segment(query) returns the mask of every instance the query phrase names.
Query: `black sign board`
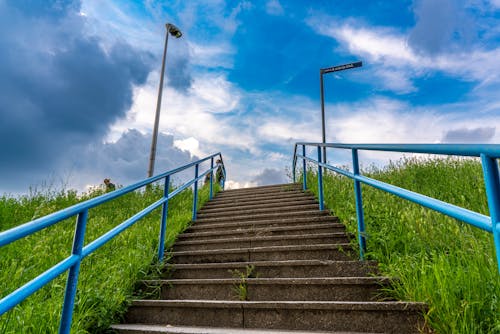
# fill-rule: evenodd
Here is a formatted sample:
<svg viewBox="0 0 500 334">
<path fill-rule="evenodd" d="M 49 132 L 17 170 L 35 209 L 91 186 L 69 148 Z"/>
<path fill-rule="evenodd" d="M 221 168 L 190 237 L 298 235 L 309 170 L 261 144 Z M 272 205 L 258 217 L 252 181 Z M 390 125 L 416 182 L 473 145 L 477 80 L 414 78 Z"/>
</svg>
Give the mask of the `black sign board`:
<svg viewBox="0 0 500 334">
<path fill-rule="evenodd" d="M 327 73 L 340 71 L 355 68 L 363 66 L 361 61 L 358 62 L 350 63 L 342 65 L 332 67 L 321 69 L 322 74 L 323 73 Z"/>
</svg>

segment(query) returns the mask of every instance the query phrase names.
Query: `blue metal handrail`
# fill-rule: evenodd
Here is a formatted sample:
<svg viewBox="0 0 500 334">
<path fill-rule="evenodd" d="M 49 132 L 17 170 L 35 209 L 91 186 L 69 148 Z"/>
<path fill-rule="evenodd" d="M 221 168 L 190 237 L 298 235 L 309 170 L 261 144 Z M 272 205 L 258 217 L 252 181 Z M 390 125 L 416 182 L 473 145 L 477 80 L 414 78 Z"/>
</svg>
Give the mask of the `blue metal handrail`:
<svg viewBox="0 0 500 334">
<path fill-rule="evenodd" d="M 223 189 L 226 175 L 221 153 L 219 152 L 204 158 L 131 185 L 83 202 L 0 233 L 0 248 L 71 217 L 77 216 L 77 219 L 72 249 L 72 254 L 49 269 L 0 300 L 0 316 L 8 311 L 60 275 L 69 270 L 62 311 L 59 332 L 65 334 L 70 332 L 75 297 L 81 261 L 125 230 L 157 208 L 162 205 L 162 213 L 158 252 L 158 258 L 161 263 L 164 257 L 166 227 L 169 200 L 190 186 L 194 186 L 193 206 L 192 219 L 196 220 L 198 193 L 198 181 L 210 173 L 210 186 L 209 199 L 213 198 L 213 187 L 214 171 L 221 170 L 222 176 L 220 182 Z M 84 238 L 87 220 L 88 210 L 138 189 L 144 187 L 164 178 L 164 192 L 163 197 L 88 244 L 84 246 Z M 194 166 L 195 170 L 195 177 L 169 193 L 170 181 L 170 176 Z M 210 159 L 210 168 L 199 174 L 200 164 Z M 214 157 L 219 157 L 215 164 Z"/>
<path fill-rule="evenodd" d="M 296 179 L 296 167 L 298 158 L 302 159 L 303 179 L 303 190 L 307 189 L 306 172 L 306 161 L 318 165 L 318 193 L 320 210 L 324 210 L 323 193 L 322 169 L 325 168 L 354 180 L 354 191 L 358 229 L 358 240 L 360 247 L 360 257 L 363 261 L 366 248 L 365 229 L 361 185 L 363 183 L 426 207 L 462 221 L 493 234 L 499 274 L 500 272 L 500 174 L 497 160 L 500 156 L 500 145 L 446 144 L 363 144 L 317 143 L 297 142 L 295 146 L 292 166 L 294 183 Z M 367 177 L 360 174 L 358 154 L 358 150 L 384 151 L 397 152 L 481 157 L 482 166 L 490 217 L 434 198 L 433 198 Z M 352 172 L 347 171 L 323 162 L 322 158 L 321 147 L 351 150 L 353 170 Z M 317 160 L 306 156 L 306 147 L 317 147 Z M 302 155 L 297 152 L 298 146 L 302 146 Z"/>
</svg>

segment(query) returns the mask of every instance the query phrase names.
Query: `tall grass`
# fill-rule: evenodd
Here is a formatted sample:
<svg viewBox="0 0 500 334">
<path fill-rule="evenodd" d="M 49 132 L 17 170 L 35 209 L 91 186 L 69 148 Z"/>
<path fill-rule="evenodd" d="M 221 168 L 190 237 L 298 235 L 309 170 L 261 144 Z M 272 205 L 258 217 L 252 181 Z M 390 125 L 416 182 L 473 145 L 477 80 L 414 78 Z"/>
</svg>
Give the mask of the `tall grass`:
<svg viewBox="0 0 500 334">
<path fill-rule="evenodd" d="M 72 325 L 72 333 L 96 333 L 104 331 L 123 314 L 131 298 L 136 281 L 145 276 L 156 259 L 161 212 L 159 208 L 82 261 Z M 0 249 L 0 296 L 3 297 L 49 268 L 70 254 L 75 222 L 74 218 L 59 223 Z M 66 279 L 65 273 L 56 279 L 10 311 L 0 317 L 0 333 L 55 333 L 58 329 Z M 0 230 L 5 230 L 98 195 L 103 191 L 94 191 L 79 197 L 75 191 L 43 192 L 19 198 L 0 196 Z M 162 186 L 158 186 L 142 192 L 133 192 L 90 210 L 85 237 L 85 245 L 101 235 L 160 198 L 163 192 Z M 166 244 L 171 246 L 178 234 L 187 227 L 191 219 L 192 191 L 187 190 L 169 201 L 169 212 L 167 225 Z M 208 200 L 208 187 L 202 187 L 199 192 L 199 206 Z"/>
<path fill-rule="evenodd" d="M 439 333 L 500 333 L 500 281 L 498 273 L 492 235 L 484 231 L 366 185 L 362 185 L 367 239 L 368 257 L 379 262 L 379 268 L 384 275 L 399 278 L 388 292 L 393 297 L 403 300 L 427 302 L 430 308 L 426 316 L 428 324 Z M 363 173 L 367 176 L 488 215 L 488 210 L 481 167 L 477 161 L 460 159 L 428 160 L 404 159 L 383 169 L 371 168 Z M 344 221 L 351 232 L 356 232 L 357 227 L 352 180 L 329 172 L 324 178 L 325 204 Z M 316 173 L 308 171 L 309 188 L 317 194 Z"/>
</svg>

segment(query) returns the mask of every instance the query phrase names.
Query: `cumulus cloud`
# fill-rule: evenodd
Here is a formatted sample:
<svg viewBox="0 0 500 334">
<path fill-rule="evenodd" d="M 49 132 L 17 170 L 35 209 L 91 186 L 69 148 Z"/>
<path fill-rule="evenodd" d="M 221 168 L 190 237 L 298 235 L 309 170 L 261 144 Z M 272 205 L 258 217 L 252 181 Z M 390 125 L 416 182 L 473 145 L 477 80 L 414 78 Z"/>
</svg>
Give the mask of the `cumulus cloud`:
<svg viewBox="0 0 500 334">
<path fill-rule="evenodd" d="M 106 176 L 118 184 L 127 185 L 145 178 L 147 173 L 151 141 L 151 134 L 141 134 L 138 130 L 131 129 L 123 133 L 116 142 L 106 143 L 98 143 L 88 146 L 72 158 L 70 163 L 66 163 L 63 168 L 69 171 L 78 171 L 78 180 L 74 179 L 71 183 L 80 189 L 87 184 L 100 184 Z M 173 136 L 160 133 L 158 137 L 154 174 L 156 175 L 199 159 L 199 157 L 192 155 L 189 151 L 181 149 L 175 146 Z M 174 176 L 177 183 L 192 176 L 192 171 L 187 171 Z"/>
<path fill-rule="evenodd" d="M 266 13 L 270 15 L 278 15 L 276 16 L 282 15 L 284 14 L 284 10 L 279 0 L 269 0 L 266 4 Z"/>
<path fill-rule="evenodd" d="M 79 14 L 80 3 L 76 1 L 22 1 L 22 2 L 0 2 L 0 28 L 4 33 L 0 43 L 0 91 L 0 141 L 9 145 L 0 145 L 2 188 L 7 189 L 19 180 L 24 180 L 41 173 L 48 174 L 66 159 L 69 152 L 79 150 L 90 142 L 98 140 L 105 135 L 110 124 L 123 117 L 132 103 L 132 90 L 134 86 L 144 83 L 149 72 L 150 56 L 146 53 L 137 51 L 124 43 L 116 43 L 105 50 L 100 45 L 98 39 L 89 37 L 82 33 L 86 18 Z"/>
<path fill-rule="evenodd" d="M 252 182 L 259 186 L 287 183 L 290 181 L 286 175 L 285 170 L 276 169 L 272 168 L 266 168 L 253 178 Z"/>
<path fill-rule="evenodd" d="M 417 22 L 409 35 L 409 43 L 416 51 L 434 55 L 445 51 L 449 51 L 450 47 L 459 45 L 462 49 L 469 44 L 474 34 L 474 23 L 466 17 L 463 1 L 445 0 L 438 1 L 428 0 L 421 0 L 416 1 L 414 10 Z"/>
<path fill-rule="evenodd" d="M 490 141 L 494 136 L 496 131 L 496 127 L 480 127 L 471 129 L 465 128 L 461 128 L 447 131 L 444 135 L 442 141 L 446 143 L 485 143 Z"/>
</svg>

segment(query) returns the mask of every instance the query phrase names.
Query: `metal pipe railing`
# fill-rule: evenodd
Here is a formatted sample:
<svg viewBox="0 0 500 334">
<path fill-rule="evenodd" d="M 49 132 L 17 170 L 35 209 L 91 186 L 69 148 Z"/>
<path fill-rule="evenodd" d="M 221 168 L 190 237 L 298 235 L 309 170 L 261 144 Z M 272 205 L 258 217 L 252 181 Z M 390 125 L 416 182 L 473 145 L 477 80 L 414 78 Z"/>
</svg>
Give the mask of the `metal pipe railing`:
<svg viewBox="0 0 500 334">
<path fill-rule="evenodd" d="M 297 142 L 295 146 L 292 167 L 294 176 L 296 172 L 297 158 L 303 159 L 303 189 L 307 189 L 306 172 L 306 161 L 318 165 L 318 186 L 321 210 L 323 199 L 323 176 L 321 172 L 322 167 L 344 176 L 351 178 L 354 182 L 354 193 L 356 208 L 358 236 L 358 240 L 360 247 L 360 258 L 364 259 L 366 248 L 365 228 L 361 184 L 363 183 L 405 199 L 464 222 L 493 234 L 498 268 L 500 274 L 500 174 L 497 160 L 500 156 L 500 145 L 450 144 L 361 144 L 315 143 Z M 475 157 L 480 157 L 482 166 L 490 217 L 449 203 L 361 175 L 359 167 L 358 150 L 382 151 L 447 155 Z M 353 173 L 322 162 L 321 156 L 318 152 L 318 160 L 306 156 L 306 146 L 315 147 L 320 151 L 322 147 L 351 150 Z M 297 153 L 297 146 L 302 146 L 302 154 Z"/>
<path fill-rule="evenodd" d="M 213 195 L 213 179 L 214 170 L 222 170 L 221 185 L 223 189 L 226 174 L 220 151 L 207 157 L 125 187 L 83 202 L 0 233 L 0 247 L 4 246 L 58 223 L 76 215 L 77 219 L 71 255 L 66 258 L 0 300 L 0 316 L 14 307 L 57 277 L 69 270 L 60 322 L 59 333 L 70 333 L 74 304 L 78 281 L 81 261 L 141 219 L 162 205 L 162 213 L 160 227 L 158 253 L 158 261 L 163 262 L 168 213 L 168 201 L 193 184 L 193 220 L 197 219 L 196 215 L 198 196 L 198 183 L 205 175 L 210 174 L 210 200 Z M 147 207 L 105 233 L 85 246 L 84 239 L 88 214 L 88 210 L 158 181 L 164 179 L 164 189 L 162 198 Z M 169 193 L 170 185 L 170 176 L 194 166 L 195 170 L 195 177 Z M 199 169 L 200 164 L 210 159 L 210 168 L 200 174 Z M 218 163 L 214 165 L 214 157 L 219 157 Z"/>
</svg>

